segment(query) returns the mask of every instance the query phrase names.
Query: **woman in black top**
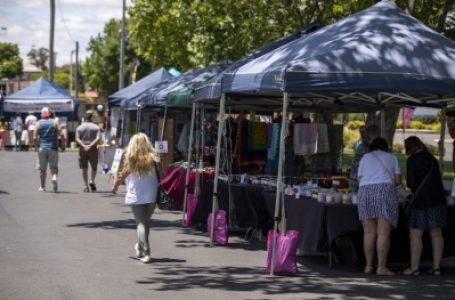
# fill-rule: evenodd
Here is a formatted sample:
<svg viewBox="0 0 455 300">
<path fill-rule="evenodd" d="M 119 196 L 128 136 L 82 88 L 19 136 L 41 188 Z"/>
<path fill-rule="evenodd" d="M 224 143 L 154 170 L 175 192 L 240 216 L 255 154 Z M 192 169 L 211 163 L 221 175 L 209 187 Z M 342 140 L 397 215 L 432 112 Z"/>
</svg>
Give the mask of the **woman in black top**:
<svg viewBox="0 0 455 300">
<path fill-rule="evenodd" d="M 447 217 L 446 198 L 439 166 L 437 161 L 428 151 L 426 147 L 420 139 L 414 135 L 405 140 L 405 144 L 406 154 L 409 155 L 407 162 L 407 186 L 411 189 L 414 194 L 414 206 L 411 212 L 408 222 L 408 226 L 410 231 L 411 263 L 410 267 L 404 271 L 404 275 L 419 275 L 420 260 L 423 246 L 422 243 L 422 235 L 425 230 L 429 230 L 432 242 L 433 258 L 433 266 L 430 272 L 435 275 L 440 275 L 440 265 L 442 258 L 444 246 L 444 241 L 441 228 L 445 227 Z"/>
</svg>

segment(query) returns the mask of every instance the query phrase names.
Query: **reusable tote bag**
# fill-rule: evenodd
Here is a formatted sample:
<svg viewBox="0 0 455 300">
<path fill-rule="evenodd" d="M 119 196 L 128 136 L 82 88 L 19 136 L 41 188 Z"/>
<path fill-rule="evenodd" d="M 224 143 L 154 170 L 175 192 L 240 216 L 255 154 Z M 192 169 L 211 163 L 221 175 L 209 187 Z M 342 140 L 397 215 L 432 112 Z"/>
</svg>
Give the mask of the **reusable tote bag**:
<svg viewBox="0 0 455 300">
<path fill-rule="evenodd" d="M 187 209 L 185 223 L 186 226 L 192 226 L 193 224 L 193 219 L 195 211 L 199 201 L 199 197 L 197 195 L 193 194 L 188 194 L 187 197 Z"/>
<path fill-rule="evenodd" d="M 214 241 L 221 245 L 227 245 L 228 243 L 228 228 L 227 224 L 226 211 L 222 210 L 216 210 L 214 214 L 215 214 L 214 226 L 213 233 L 213 237 L 212 241 Z M 210 213 L 208 217 L 207 225 L 209 237 L 210 238 L 212 224 L 213 213 Z"/>
<path fill-rule="evenodd" d="M 274 230 L 270 229 L 268 233 L 267 248 L 266 273 L 270 273 L 271 266 L 272 262 L 272 252 L 273 238 L 276 237 L 275 263 L 274 268 L 274 274 L 292 275 L 296 274 L 298 270 L 296 260 L 296 254 L 298 242 L 299 235 L 299 231 L 295 230 L 290 230 L 283 234 L 277 232 L 276 231 L 274 235 Z"/>
</svg>

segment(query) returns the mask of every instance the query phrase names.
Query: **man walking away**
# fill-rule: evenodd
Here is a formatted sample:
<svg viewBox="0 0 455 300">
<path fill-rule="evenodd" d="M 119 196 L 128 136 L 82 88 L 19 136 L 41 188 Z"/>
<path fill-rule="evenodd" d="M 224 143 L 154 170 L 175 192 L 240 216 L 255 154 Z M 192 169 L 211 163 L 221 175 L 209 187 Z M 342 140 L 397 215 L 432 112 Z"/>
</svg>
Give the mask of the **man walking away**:
<svg viewBox="0 0 455 300">
<path fill-rule="evenodd" d="M 98 156 L 98 152 L 97 145 L 100 138 L 100 127 L 92 122 L 93 116 L 93 112 L 86 112 L 84 117 L 84 121 L 76 130 L 76 143 L 80 146 L 79 151 L 79 164 L 82 171 L 82 175 L 84 183 L 84 192 L 96 191 L 95 179 L 97 172 Z M 91 169 L 91 179 L 89 184 L 88 182 L 88 163 L 90 163 Z"/>
<path fill-rule="evenodd" d="M 58 149 L 57 140 L 60 133 L 59 125 L 54 120 L 50 118 L 50 112 L 48 107 L 44 107 L 41 111 L 41 119 L 36 123 L 33 137 L 35 143 L 38 147 L 38 155 L 41 185 L 39 189 L 40 193 L 46 191 L 45 186 L 47 173 L 47 165 L 49 164 L 52 176 L 52 183 L 54 192 L 57 192 L 58 186 L 57 182 L 58 168 Z"/>
</svg>

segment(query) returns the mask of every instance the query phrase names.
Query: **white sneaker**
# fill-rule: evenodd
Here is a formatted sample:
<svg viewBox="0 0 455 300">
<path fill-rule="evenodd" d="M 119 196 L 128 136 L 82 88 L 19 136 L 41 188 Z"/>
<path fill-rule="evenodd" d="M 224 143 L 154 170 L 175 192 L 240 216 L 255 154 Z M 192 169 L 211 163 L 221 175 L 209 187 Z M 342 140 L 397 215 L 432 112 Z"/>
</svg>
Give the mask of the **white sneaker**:
<svg viewBox="0 0 455 300">
<path fill-rule="evenodd" d="M 146 263 L 150 263 L 152 260 L 150 256 L 149 255 L 145 255 L 144 257 L 140 259 L 141 261 L 142 262 L 146 264 Z"/>
<path fill-rule="evenodd" d="M 56 192 L 57 192 L 58 186 L 57 177 L 54 175 L 52 178 L 53 191 Z"/>
<path fill-rule="evenodd" d="M 44 187 L 39 187 L 39 192 L 45 192 L 46 191 Z"/>
<path fill-rule="evenodd" d="M 140 243 L 136 243 L 134 247 L 134 248 L 136 252 L 136 258 L 139 259 L 143 257 L 144 257 L 144 255 L 142 249 L 140 249 L 139 244 Z"/>
</svg>

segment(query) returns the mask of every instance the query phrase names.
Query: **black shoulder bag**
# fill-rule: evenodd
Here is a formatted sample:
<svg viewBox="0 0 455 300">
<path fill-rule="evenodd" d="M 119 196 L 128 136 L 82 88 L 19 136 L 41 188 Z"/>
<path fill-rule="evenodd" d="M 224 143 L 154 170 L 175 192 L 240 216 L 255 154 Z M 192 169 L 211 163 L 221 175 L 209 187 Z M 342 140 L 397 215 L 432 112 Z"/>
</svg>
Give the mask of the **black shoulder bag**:
<svg viewBox="0 0 455 300">
<path fill-rule="evenodd" d="M 415 206 L 415 202 L 414 204 L 415 198 L 416 196 L 421 189 L 422 187 L 429 177 L 433 169 L 434 163 L 433 159 L 432 161 L 431 168 L 422 181 L 418 188 L 416 189 L 415 193 L 409 195 L 408 198 L 407 204 L 405 206 L 405 214 L 408 219 L 409 219 L 413 210 Z"/>
<path fill-rule="evenodd" d="M 169 209 L 171 205 L 171 201 L 170 197 L 166 193 L 160 184 L 161 180 L 160 175 L 158 169 L 158 164 L 154 161 L 154 166 L 158 181 L 158 186 L 156 199 L 156 203 L 158 206 L 160 210 L 167 210 Z"/>
</svg>

